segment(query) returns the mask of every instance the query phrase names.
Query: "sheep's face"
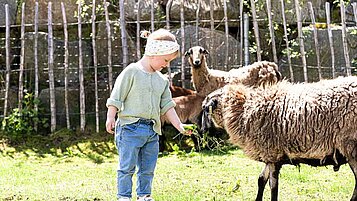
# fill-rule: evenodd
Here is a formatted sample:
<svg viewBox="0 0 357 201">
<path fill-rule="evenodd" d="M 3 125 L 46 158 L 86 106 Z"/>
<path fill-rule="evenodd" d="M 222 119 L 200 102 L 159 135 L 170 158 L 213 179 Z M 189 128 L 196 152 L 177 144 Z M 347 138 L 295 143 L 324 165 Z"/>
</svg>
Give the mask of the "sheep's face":
<svg viewBox="0 0 357 201">
<path fill-rule="evenodd" d="M 202 131 L 205 132 L 210 128 L 214 126 L 218 128 L 223 128 L 223 121 L 222 108 L 221 99 L 223 91 L 223 89 L 220 89 L 213 92 L 206 97 L 202 104 Z"/>
<path fill-rule="evenodd" d="M 205 58 L 206 55 L 209 54 L 207 50 L 200 46 L 194 46 L 196 47 L 192 47 L 187 51 L 185 52 L 185 56 L 187 56 L 189 57 L 188 60 L 190 64 L 191 65 L 195 68 L 200 68 L 202 63 Z"/>
</svg>

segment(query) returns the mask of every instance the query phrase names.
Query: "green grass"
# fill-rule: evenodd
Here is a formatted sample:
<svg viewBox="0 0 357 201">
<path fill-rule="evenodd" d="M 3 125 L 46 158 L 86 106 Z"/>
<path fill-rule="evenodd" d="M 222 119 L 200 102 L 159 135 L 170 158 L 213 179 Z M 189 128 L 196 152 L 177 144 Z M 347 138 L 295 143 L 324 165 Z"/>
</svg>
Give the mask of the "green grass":
<svg viewBox="0 0 357 201">
<path fill-rule="evenodd" d="M 115 200 L 116 188 L 116 176 L 117 158 L 115 146 L 112 142 L 113 137 L 107 134 L 95 135 L 83 135 L 62 131 L 53 135 L 49 138 L 33 137 L 22 143 L 12 143 L 7 140 L 0 140 L 0 200 Z M 171 153 L 160 156 L 157 166 L 153 189 L 153 196 L 158 201 L 235 201 L 240 200 L 244 201 L 254 200 L 257 188 L 257 178 L 264 164 L 251 160 L 244 156 L 243 152 L 237 148 L 228 148 L 220 151 L 191 152 L 185 153 L 177 150 Z M 342 166 L 339 172 L 334 172 L 331 167 L 322 167 L 316 168 L 303 165 L 299 168 L 287 165 L 281 169 L 279 188 L 279 194 L 280 200 L 302 201 L 309 200 L 320 201 L 348 200 L 352 194 L 354 183 L 353 174 L 347 165 Z M 263 200 L 270 200 L 269 185 L 267 184 Z"/>
</svg>

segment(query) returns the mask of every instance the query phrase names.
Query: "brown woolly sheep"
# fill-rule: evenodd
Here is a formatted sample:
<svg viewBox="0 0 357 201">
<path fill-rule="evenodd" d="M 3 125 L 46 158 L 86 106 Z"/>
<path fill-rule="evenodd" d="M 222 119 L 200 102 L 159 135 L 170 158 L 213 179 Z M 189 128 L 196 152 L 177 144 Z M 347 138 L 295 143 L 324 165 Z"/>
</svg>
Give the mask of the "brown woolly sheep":
<svg viewBox="0 0 357 201">
<path fill-rule="evenodd" d="M 351 201 L 357 201 L 357 77 L 351 77 L 324 80 L 316 83 L 306 83 L 294 84 L 283 81 L 266 88 L 252 88 L 241 84 L 235 85 L 228 85 L 210 94 L 203 102 L 204 116 L 203 114 L 204 129 L 209 125 L 211 119 L 216 126 L 224 127 L 233 143 L 241 147 L 247 156 L 254 160 L 264 162 L 266 166 L 260 175 L 258 181 L 258 191 L 256 200 L 262 200 L 265 186 L 269 178 L 271 190 L 271 200 L 278 201 L 278 182 L 279 172 L 283 164 L 298 165 L 302 163 L 314 166 L 320 166 L 333 165 L 336 172 L 341 165 L 348 163 L 355 176 L 355 186 Z"/>
<path fill-rule="evenodd" d="M 210 93 L 219 88 L 229 83 L 242 83 L 249 86 L 258 86 L 263 83 L 267 83 L 268 79 L 272 84 L 280 80 L 281 80 L 281 75 L 276 64 L 272 62 L 263 61 L 261 62 L 256 62 L 251 65 L 247 66 L 237 69 L 233 69 L 228 72 L 217 70 L 207 68 L 206 56 L 209 52 L 201 46 L 195 46 L 186 51 L 185 56 L 188 56 L 188 60 L 191 66 L 192 75 L 192 79 L 194 87 L 198 94 L 202 96 L 206 96 Z"/>
</svg>

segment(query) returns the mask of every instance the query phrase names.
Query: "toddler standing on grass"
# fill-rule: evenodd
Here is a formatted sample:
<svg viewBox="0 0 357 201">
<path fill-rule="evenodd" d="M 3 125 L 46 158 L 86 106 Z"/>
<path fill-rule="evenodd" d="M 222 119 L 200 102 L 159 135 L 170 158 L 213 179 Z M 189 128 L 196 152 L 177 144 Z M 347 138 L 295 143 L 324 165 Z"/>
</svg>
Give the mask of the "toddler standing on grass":
<svg viewBox="0 0 357 201">
<path fill-rule="evenodd" d="M 118 192 L 117 196 L 119 201 L 130 201 L 132 196 L 132 178 L 137 166 L 137 200 L 142 201 L 155 201 L 151 196 L 154 172 L 158 157 L 159 149 L 159 135 L 161 135 L 161 127 L 160 116 L 165 115 L 179 132 L 188 135 L 192 132 L 186 130 L 178 117 L 174 108 L 175 104 L 172 98 L 169 88 L 170 83 L 168 79 L 160 73 L 160 70 L 168 66 L 179 54 L 179 46 L 174 35 L 164 29 L 159 29 L 148 36 L 144 55 L 137 63 L 132 63 L 123 70 L 117 78 L 112 92 L 106 103 L 108 109 L 107 113 L 106 128 L 107 132 L 115 135 L 115 141 L 119 156 L 119 163 L 117 173 L 117 182 Z M 118 121 L 114 120 L 118 114 Z"/>
</svg>

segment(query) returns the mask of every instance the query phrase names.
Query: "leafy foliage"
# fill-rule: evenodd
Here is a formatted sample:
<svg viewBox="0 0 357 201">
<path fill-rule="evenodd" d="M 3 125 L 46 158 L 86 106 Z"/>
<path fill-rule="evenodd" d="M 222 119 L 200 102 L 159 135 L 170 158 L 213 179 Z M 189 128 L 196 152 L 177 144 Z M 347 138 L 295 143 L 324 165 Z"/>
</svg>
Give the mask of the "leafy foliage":
<svg viewBox="0 0 357 201">
<path fill-rule="evenodd" d="M 36 110 L 35 105 L 40 103 L 39 99 L 35 99 L 32 93 L 28 93 L 24 96 L 23 103 L 23 107 L 21 110 L 18 108 L 14 108 L 8 116 L 3 119 L 2 124 L 2 129 L 8 137 L 12 137 L 16 139 L 22 137 L 28 136 L 36 132 L 38 131 L 41 132 L 45 131 L 49 127 L 48 123 L 48 119 L 40 116 L 39 113 L 40 109 Z M 38 130 L 36 131 L 36 127 Z"/>
</svg>

